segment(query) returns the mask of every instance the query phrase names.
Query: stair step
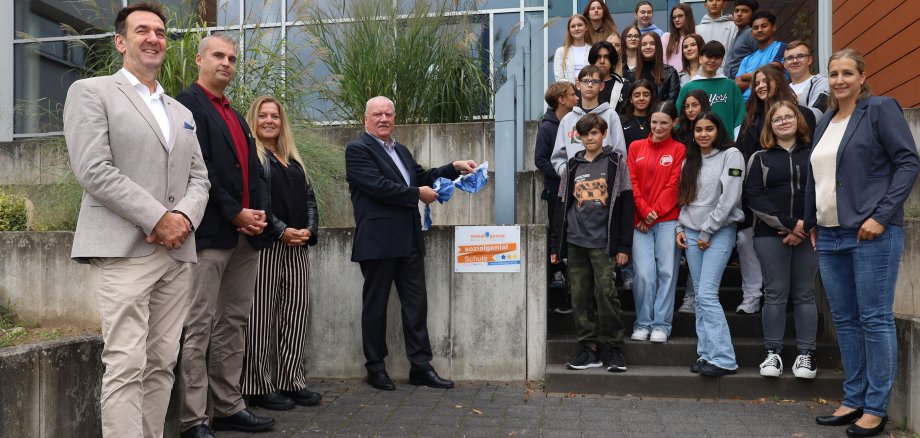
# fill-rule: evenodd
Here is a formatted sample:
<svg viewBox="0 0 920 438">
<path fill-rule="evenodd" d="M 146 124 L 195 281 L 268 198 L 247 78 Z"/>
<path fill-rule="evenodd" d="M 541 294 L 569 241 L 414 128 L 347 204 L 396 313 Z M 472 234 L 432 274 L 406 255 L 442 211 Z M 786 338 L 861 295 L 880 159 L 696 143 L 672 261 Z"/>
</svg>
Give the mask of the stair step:
<svg viewBox="0 0 920 438">
<path fill-rule="evenodd" d="M 627 337 L 622 348 L 627 357 L 628 363 L 645 366 L 674 366 L 686 368 L 698 358 L 696 351 L 697 337 L 672 337 L 666 343 L 660 344 L 643 341 L 633 341 Z M 732 342 L 739 367 L 758 367 L 764 357 L 763 338 L 741 337 L 733 337 Z M 563 364 L 577 354 L 582 348 L 573 335 L 548 338 L 546 345 L 546 364 Z M 819 368 L 836 369 L 840 367 L 840 358 L 839 349 L 835 343 L 819 341 L 815 353 L 815 359 Z M 789 373 L 797 353 L 794 339 L 786 339 L 781 356 L 785 370 Z"/>
<path fill-rule="evenodd" d="M 740 286 L 727 286 L 723 285 L 720 289 L 719 296 L 719 302 L 724 309 L 734 311 L 741 302 L 743 297 L 743 293 Z M 620 287 L 618 290 L 618 296 L 620 300 L 621 306 L 624 310 L 635 310 L 635 302 L 632 290 Z M 565 298 L 567 293 L 565 289 L 549 289 L 549 308 L 553 308 L 559 306 Z M 675 290 L 675 311 L 682 304 L 686 289 L 683 282 Z"/>
<path fill-rule="evenodd" d="M 760 314 L 748 315 L 737 314 L 733 308 L 725 312 L 730 331 L 733 337 L 750 337 L 763 338 L 762 319 Z M 560 315 L 549 311 L 547 318 L 547 336 L 575 335 L 574 319 L 572 315 Z M 695 314 L 683 314 L 675 311 L 672 321 L 672 336 L 685 336 L 696 337 Z M 627 335 L 631 334 L 633 325 L 636 317 L 634 310 L 623 311 L 623 320 Z M 794 322 L 794 316 L 792 312 L 787 312 L 785 334 L 789 338 L 794 336 L 795 331 Z M 818 312 L 818 338 L 823 337 L 824 315 Z"/>
<path fill-rule="evenodd" d="M 579 371 L 567 369 L 561 364 L 548 364 L 546 368 L 545 387 L 546 392 L 597 394 L 623 396 L 627 395 L 661 397 L 718 398 L 733 398 L 752 399 L 777 397 L 790 400 L 812 400 L 818 398 L 840 398 L 843 373 L 834 369 L 819 369 L 816 379 L 796 379 L 789 370 L 777 378 L 760 377 L 758 368 L 740 367 L 737 374 L 716 378 L 711 378 L 690 373 L 689 366 L 668 366 L 628 365 L 628 371 L 621 373 L 607 372 L 605 368 Z"/>
</svg>

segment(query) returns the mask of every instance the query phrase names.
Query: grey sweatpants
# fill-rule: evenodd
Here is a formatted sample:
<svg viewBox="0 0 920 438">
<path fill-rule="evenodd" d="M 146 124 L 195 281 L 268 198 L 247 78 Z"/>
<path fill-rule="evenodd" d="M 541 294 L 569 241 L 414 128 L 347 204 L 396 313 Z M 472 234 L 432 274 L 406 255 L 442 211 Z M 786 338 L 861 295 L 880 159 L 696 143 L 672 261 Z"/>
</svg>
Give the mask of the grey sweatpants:
<svg viewBox="0 0 920 438">
<path fill-rule="evenodd" d="M 778 353 L 782 350 L 786 318 L 787 301 L 791 298 L 793 303 L 797 347 L 799 351 L 807 351 L 816 349 L 817 314 L 814 296 L 814 287 L 817 268 L 817 255 L 807 240 L 795 246 L 785 245 L 781 237 L 754 237 L 754 248 L 762 266 L 764 285 L 764 303 L 762 311 L 762 319 L 765 348 L 774 350 Z"/>
</svg>

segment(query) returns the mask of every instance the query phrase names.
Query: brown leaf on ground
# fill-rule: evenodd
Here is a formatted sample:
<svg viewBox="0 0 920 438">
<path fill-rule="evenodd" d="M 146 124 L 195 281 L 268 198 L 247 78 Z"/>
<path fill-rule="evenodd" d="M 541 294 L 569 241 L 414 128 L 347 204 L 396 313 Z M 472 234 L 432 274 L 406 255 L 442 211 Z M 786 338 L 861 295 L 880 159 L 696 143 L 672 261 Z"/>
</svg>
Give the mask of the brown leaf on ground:
<svg viewBox="0 0 920 438">
<path fill-rule="evenodd" d="M 482 411 L 481 411 L 477 409 L 472 409 L 472 412 L 478 415 L 482 415 L 483 414 Z"/>
<path fill-rule="evenodd" d="M 533 390 L 529 388 L 527 388 L 524 393 L 523 400 L 525 401 L 529 400 L 529 399 L 533 392 Z"/>
<path fill-rule="evenodd" d="M 824 404 L 824 405 L 828 404 L 827 400 L 819 397 L 817 401 L 820 404 Z"/>
<path fill-rule="evenodd" d="M 511 431 L 510 433 L 509 431 L 507 435 L 513 437 L 518 435 L 520 433 L 516 431 Z"/>
<path fill-rule="evenodd" d="M 369 407 L 369 405 L 365 403 L 363 403 L 359 405 L 361 408 L 365 408 Z"/>
<path fill-rule="evenodd" d="M 462 406 L 464 405 L 458 405 L 460 404 L 456 405 L 453 407 L 459 409 L 464 407 Z"/>
<path fill-rule="evenodd" d="M 567 399 L 568 398 L 573 398 L 577 397 L 577 393 L 573 391 L 566 394 Z"/>
</svg>

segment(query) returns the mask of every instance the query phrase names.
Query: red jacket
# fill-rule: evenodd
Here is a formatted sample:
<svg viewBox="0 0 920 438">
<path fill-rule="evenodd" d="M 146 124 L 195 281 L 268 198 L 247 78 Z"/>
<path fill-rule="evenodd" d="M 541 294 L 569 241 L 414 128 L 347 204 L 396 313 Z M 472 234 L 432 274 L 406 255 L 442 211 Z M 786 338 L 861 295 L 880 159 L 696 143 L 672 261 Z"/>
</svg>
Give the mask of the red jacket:
<svg viewBox="0 0 920 438">
<path fill-rule="evenodd" d="M 658 217 L 655 223 L 678 219 L 680 209 L 678 205 L 679 183 L 680 175 L 685 156 L 685 146 L 671 137 L 660 143 L 653 142 L 650 135 L 647 139 L 634 141 L 628 148 L 627 164 L 633 188 L 634 203 L 636 204 L 634 226 L 646 218 L 651 211 L 655 211 Z"/>
</svg>

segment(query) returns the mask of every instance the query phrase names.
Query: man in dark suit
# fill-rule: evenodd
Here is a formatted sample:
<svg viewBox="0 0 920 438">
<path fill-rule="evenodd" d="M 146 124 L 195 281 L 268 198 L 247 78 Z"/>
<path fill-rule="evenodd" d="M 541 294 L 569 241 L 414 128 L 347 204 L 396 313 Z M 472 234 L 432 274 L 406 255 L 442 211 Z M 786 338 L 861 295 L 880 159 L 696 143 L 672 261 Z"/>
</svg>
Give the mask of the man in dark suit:
<svg viewBox="0 0 920 438">
<path fill-rule="evenodd" d="M 199 79 L 176 98 L 191 111 L 198 128 L 196 132 L 211 183 L 210 196 L 201 224 L 195 233 L 199 263 L 193 271 L 193 296 L 183 344 L 179 380 L 181 398 L 180 419 L 183 438 L 206 438 L 212 436 L 208 423 L 207 407 L 209 391 L 214 405 L 214 430 L 236 430 L 252 432 L 268 429 L 274 425 L 274 419 L 255 416 L 247 408 L 240 391 L 240 377 L 243 361 L 246 325 L 250 315 L 261 246 L 259 235 L 279 236 L 283 231 L 271 229 L 266 220 L 269 201 L 267 186 L 249 127 L 242 115 L 232 109 L 224 93 L 235 73 L 236 41 L 228 35 L 217 33 L 202 39 L 196 59 L 199 69 Z"/>
<path fill-rule="evenodd" d="M 407 148 L 392 138 L 395 109 L 393 101 L 378 95 L 367 102 L 365 114 L 365 133 L 348 144 L 346 150 L 346 178 L 349 185 L 356 223 L 352 260 L 359 263 L 365 279 L 363 288 L 362 335 L 369 385 L 382 390 L 394 390 L 395 386 L 385 370 L 384 358 L 388 355 L 386 344 L 386 313 L 391 286 L 395 283 L 402 307 L 402 317 L 407 356 L 411 364 L 409 384 L 452 389 L 453 382 L 439 376 L 430 364 L 432 354 L 427 328 L 427 295 L 424 270 L 424 246 L 418 202 L 431 203 L 437 199 L 437 193 L 430 187 L 438 177 L 455 178 L 461 173 L 473 171 L 478 164 L 469 160 L 456 161 L 438 168 L 425 170 L 416 162 Z"/>
</svg>

